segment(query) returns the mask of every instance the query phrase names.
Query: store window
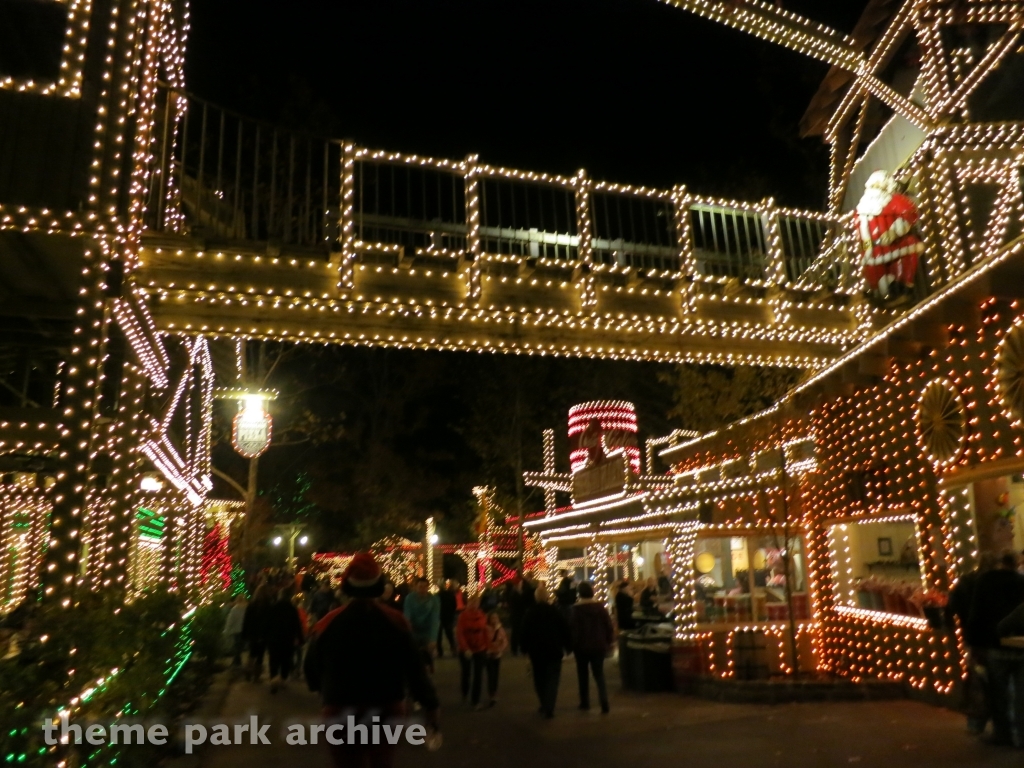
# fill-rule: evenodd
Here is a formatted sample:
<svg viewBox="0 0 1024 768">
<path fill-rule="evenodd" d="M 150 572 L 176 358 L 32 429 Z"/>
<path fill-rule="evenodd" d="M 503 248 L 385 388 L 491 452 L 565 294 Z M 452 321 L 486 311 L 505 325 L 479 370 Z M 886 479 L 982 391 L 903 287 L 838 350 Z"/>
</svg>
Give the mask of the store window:
<svg viewBox="0 0 1024 768">
<path fill-rule="evenodd" d="M 839 524 L 830 527 L 828 535 L 831 565 L 836 599 L 839 605 L 894 614 L 923 616 L 921 605 L 925 586 L 922 574 L 919 534 L 914 516 L 908 515 L 880 520 L 868 520 Z"/>
<path fill-rule="evenodd" d="M 697 621 L 706 624 L 735 624 L 783 620 L 788 618 L 791 597 L 794 619 L 801 620 L 809 618 L 809 606 L 806 585 L 806 570 L 803 543 L 799 536 L 788 540 L 781 536 L 752 534 L 737 536 L 698 538 L 695 550 Z M 791 585 L 788 596 L 785 561 L 788 555 L 790 562 Z"/>
<path fill-rule="evenodd" d="M 1024 475 L 1014 474 L 974 482 L 972 493 L 973 513 L 979 551 L 988 551 L 997 554 L 1012 550 L 1020 554 L 1024 549 Z"/>
</svg>

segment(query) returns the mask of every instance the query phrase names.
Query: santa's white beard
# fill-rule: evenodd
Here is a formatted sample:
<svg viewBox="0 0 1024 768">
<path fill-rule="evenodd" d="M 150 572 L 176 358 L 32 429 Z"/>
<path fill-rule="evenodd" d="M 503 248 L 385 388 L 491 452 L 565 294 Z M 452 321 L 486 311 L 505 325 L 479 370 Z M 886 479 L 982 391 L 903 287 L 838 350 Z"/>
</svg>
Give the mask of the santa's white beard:
<svg viewBox="0 0 1024 768">
<path fill-rule="evenodd" d="M 882 190 L 874 188 L 867 188 L 864 193 L 858 204 L 857 209 L 858 214 L 865 217 L 874 217 L 880 215 L 884 209 L 891 201 L 893 197 L 892 193 Z"/>
</svg>

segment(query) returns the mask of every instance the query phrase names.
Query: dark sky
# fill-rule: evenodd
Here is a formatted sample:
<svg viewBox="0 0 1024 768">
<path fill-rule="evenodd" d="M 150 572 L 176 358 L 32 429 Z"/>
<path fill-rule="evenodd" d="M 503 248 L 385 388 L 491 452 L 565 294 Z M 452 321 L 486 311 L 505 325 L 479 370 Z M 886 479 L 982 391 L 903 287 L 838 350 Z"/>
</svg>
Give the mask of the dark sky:
<svg viewBox="0 0 1024 768">
<path fill-rule="evenodd" d="M 825 199 L 826 152 L 818 139 L 798 140 L 796 124 L 827 69 L 825 65 L 652 0 L 224 0 L 193 0 L 187 74 L 189 87 L 198 94 L 257 116 L 278 119 L 356 140 L 360 145 L 455 158 L 478 152 L 487 163 L 570 174 L 584 166 L 593 178 L 666 187 L 685 182 L 697 191 L 758 198 L 771 193 L 783 202 L 820 207 Z M 867 0 L 786 0 L 785 7 L 849 32 Z"/>
</svg>

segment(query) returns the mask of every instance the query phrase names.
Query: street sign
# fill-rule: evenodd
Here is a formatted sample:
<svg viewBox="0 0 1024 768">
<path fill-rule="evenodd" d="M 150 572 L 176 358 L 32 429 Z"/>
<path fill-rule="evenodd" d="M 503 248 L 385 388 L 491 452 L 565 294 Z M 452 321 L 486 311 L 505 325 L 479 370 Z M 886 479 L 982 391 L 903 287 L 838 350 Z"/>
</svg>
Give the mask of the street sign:
<svg viewBox="0 0 1024 768">
<path fill-rule="evenodd" d="M 232 442 L 234 449 L 242 456 L 248 458 L 256 458 L 266 451 L 270 444 L 272 431 L 272 420 L 270 414 L 263 409 L 263 399 L 254 397 L 244 399 L 242 408 L 235 417 L 233 421 Z"/>
</svg>

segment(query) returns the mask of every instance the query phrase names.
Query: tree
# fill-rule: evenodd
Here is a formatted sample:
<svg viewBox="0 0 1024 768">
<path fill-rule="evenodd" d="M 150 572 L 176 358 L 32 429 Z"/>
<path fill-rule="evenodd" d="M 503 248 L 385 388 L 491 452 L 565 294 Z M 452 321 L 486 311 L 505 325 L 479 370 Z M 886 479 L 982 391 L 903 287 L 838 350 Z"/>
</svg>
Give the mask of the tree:
<svg viewBox="0 0 1024 768">
<path fill-rule="evenodd" d="M 307 375 L 321 353 L 321 348 L 282 343 L 242 342 L 237 376 L 239 385 L 254 390 L 278 387 L 284 394 L 269 407 L 276 421 L 281 416 L 269 448 L 279 448 L 304 444 L 319 445 L 339 438 L 344 430 L 344 414 L 337 413 L 325 418 L 315 413 L 303 404 L 303 396 L 316 387 L 331 383 L 330 379 L 310 381 L 309 376 L 298 375 L 288 364 L 303 359 L 302 369 Z M 212 433 L 212 445 L 221 464 L 236 468 L 234 472 L 213 465 L 212 472 L 241 496 L 246 505 L 246 513 L 236 527 L 232 548 L 236 559 L 247 563 L 260 549 L 262 540 L 269 529 L 274 511 L 267 502 L 260 504 L 258 477 L 259 457 L 244 459 L 226 448 L 230 444 L 231 424 L 235 414 L 235 402 L 222 402 L 215 406 Z M 239 479 L 241 466 L 245 466 L 245 481 Z"/>
<path fill-rule="evenodd" d="M 319 510 L 318 505 L 310 499 L 309 495 L 313 484 L 310 476 L 307 472 L 303 471 L 293 474 L 289 473 L 280 478 L 267 494 L 269 500 L 273 510 L 274 522 L 279 523 L 294 523 L 298 524 L 309 523 L 316 515 Z"/>
<path fill-rule="evenodd" d="M 673 405 L 668 415 L 677 421 L 681 427 L 703 433 L 718 429 L 751 414 L 768 408 L 798 382 L 801 373 L 795 369 L 751 366 L 727 368 L 721 366 L 684 364 L 677 366 L 673 371 L 659 375 L 661 380 L 673 388 Z"/>
</svg>

